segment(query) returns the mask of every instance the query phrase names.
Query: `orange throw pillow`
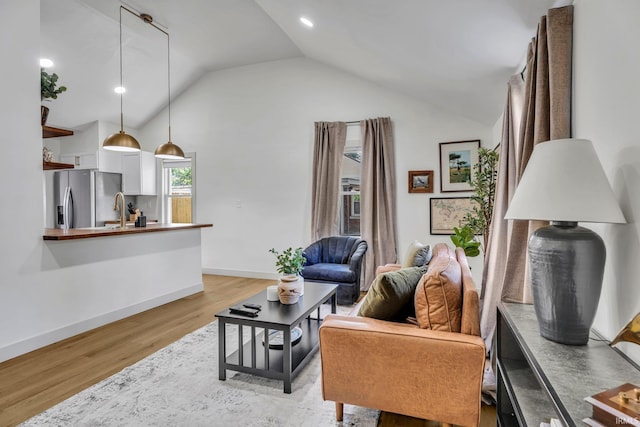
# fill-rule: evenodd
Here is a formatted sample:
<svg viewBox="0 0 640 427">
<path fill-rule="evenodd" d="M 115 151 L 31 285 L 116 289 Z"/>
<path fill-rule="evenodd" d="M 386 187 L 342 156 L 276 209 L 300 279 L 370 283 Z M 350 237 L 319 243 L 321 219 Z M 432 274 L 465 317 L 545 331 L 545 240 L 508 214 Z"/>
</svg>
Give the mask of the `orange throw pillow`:
<svg viewBox="0 0 640 427">
<path fill-rule="evenodd" d="M 454 332 L 460 332 L 461 324 L 462 280 L 462 275 L 460 266 L 456 260 L 454 251 L 449 250 L 442 250 L 431 259 L 427 273 L 423 275 L 417 286 L 414 298 L 416 317 L 419 326 L 424 329 Z"/>
</svg>

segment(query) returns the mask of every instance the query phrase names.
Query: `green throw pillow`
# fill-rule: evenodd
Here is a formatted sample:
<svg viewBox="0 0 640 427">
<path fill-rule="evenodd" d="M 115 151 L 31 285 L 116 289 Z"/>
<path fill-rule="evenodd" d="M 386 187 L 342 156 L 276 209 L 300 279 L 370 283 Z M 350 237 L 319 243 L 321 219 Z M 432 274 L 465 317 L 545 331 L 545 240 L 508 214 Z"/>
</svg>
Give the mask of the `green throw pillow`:
<svg viewBox="0 0 640 427">
<path fill-rule="evenodd" d="M 396 271 L 389 272 L 378 275 L 369 289 L 359 310 L 358 315 L 383 320 L 402 320 L 411 314 L 411 312 L 415 313 L 413 300 L 416 287 L 422 276 L 427 272 L 428 266 L 422 266 L 420 267 L 413 267 L 403 268 Z"/>
</svg>

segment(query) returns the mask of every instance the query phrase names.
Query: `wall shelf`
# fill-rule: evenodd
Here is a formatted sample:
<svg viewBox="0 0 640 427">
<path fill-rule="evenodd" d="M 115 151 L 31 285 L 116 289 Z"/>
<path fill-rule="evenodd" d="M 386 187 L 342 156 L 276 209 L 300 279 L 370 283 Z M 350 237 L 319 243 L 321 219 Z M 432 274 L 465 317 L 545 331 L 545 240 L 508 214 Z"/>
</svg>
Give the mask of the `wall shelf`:
<svg viewBox="0 0 640 427">
<path fill-rule="evenodd" d="M 71 130 L 64 129 L 48 126 L 42 125 L 42 138 L 53 138 L 57 137 L 70 136 L 75 133 Z M 49 162 L 43 161 L 43 170 L 71 169 L 75 168 L 74 164 L 54 162 Z"/>
<path fill-rule="evenodd" d="M 70 136 L 74 134 L 73 130 L 62 129 L 54 127 L 48 126 L 42 126 L 42 137 L 45 138 L 53 138 L 57 137 Z"/>
<path fill-rule="evenodd" d="M 49 162 L 43 161 L 43 170 L 47 170 L 68 169 L 73 169 L 75 165 L 71 164 L 54 162 Z"/>
</svg>

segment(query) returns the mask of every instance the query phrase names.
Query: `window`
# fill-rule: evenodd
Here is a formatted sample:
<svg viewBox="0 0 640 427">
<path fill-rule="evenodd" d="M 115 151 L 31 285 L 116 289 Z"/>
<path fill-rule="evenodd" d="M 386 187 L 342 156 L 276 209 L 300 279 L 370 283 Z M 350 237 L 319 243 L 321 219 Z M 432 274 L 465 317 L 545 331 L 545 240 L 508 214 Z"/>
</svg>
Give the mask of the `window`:
<svg viewBox="0 0 640 427">
<path fill-rule="evenodd" d="M 194 215 L 195 197 L 194 186 L 195 166 L 195 155 L 192 154 L 182 160 L 162 160 L 162 194 L 163 198 L 162 205 L 162 214 L 163 222 L 172 223 L 193 223 L 195 220 Z"/>
<path fill-rule="evenodd" d="M 356 236 L 360 236 L 360 185 L 362 153 L 360 131 L 359 127 L 354 126 L 347 129 L 347 140 L 345 146 L 341 177 L 340 235 Z"/>
</svg>

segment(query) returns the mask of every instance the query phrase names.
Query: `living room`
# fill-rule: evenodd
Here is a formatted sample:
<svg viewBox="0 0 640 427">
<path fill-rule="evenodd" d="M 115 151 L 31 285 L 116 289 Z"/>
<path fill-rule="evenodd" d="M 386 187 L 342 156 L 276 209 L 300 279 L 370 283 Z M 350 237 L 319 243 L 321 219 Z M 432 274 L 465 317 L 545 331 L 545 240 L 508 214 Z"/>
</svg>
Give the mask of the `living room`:
<svg viewBox="0 0 640 427">
<path fill-rule="evenodd" d="M 257 277 L 274 273 L 270 247 L 304 246 L 310 242 L 310 203 L 313 121 L 350 121 L 388 115 L 394 122 L 398 195 L 398 253 L 416 238 L 435 243 L 448 240 L 447 236 L 430 236 L 428 196 L 406 194 L 405 171 L 419 169 L 439 170 L 439 142 L 480 139 L 484 147 L 493 147 L 499 141 L 500 111 L 488 124 L 445 112 L 414 97 L 372 83 L 309 58 L 294 58 L 240 67 L 209 73 L 173 101 L 172 124 L 175 142 L 199 155 L 197 219 L 214 222 L 214 228 L 202 234 L 202 273 Z M 633 190 L 638 184 L 639 142 L 633 125 L 639 88 L 634 79 L 640 67 L 634 43 L 640 37 L 636 24 L 640 14 L 634 1 L 575 0 L 574 4 L 573 112 L 572 136 L 592 140 L 627 220 L 627 225 L 593 225 L 594 229 L 604 238 L 608 254 L 602 295 L 594 327 L 610 340 L 640 308 L 638 291 L 633 284 L 637 273 L 638 231 L 632 218 L 640 203 Z M 6 183 L 20 175 L 21 184 L 7 187 L 2 218 L 4 239 L 2 262 L 3 277 L 0 296 L 3 325 L 0 342 L 1 348 L 66 325 L 50 306 L 45 316 L 38 308 L 50 304 L 41 288 L 62 289 L 68 277 L 59 271 L 40 271 L 43 215 L 40 129 L 37 124 L 37 75 L 32 63 L 39 53 L 38 0 L 28 0 L 11 6 L 11 13 L 3 14 L 3 39 L 21 42 L 1 47 L 8 64 L 8 84 L 2 103 L 8 159 L 2 173 Z M 166 139 L 166 118 L 161 113 L 139 132 L 145 150 L 153 150 L 157 141 Z M 525 53 L 526 41 L 518 58 L 513 58 L 509 72 L 514 74 Z M 624 351 L 640 361 L 638 349 L 628 345 Z M 9 212 L 8 201 L 21 208 L 20 213 Z M 480 263 L 472 265 L 475 278 L 481 273 Z M 502 100 L 506 98 L 506 79 L 503 92 L 496 96 Z M 535 21 L 530 36 L 535 35 Z"/>
</svg>

